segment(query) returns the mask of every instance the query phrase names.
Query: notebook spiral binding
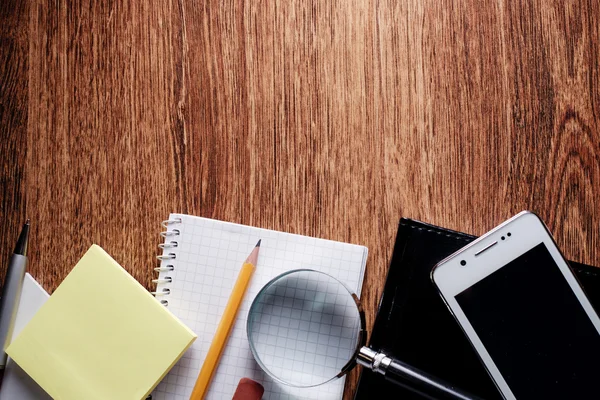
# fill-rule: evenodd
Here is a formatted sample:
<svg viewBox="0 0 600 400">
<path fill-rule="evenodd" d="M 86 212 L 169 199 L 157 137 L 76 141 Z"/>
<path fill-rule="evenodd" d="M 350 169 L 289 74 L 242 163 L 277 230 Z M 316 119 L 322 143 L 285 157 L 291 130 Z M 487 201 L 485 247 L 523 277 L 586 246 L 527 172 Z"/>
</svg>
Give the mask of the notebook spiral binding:
<svg viewBox="0 0 600 400">
<path fill-rule="evenodd" d="M 160 224 L 167 230 L 160 233 L 161 237 L 165 238 L 165 242 L 158 245 L 159 248 L 163 250 L 163 254 L 156 257 L 160 262 L 160 266 L 154 269 L 157 273 L 173 271 L 175 268 L 171 260 L 176 260 L 176 253 L 169 251 L 178 247 L 178 242 L 174 239 L 181 234 L 178 229 L 172 229 L 173 224 L 174 225 L 183 223 L 181 218 L 175 218 L 173 219 L 165 220 Z M 170 288 L 165 287 L 160 291 L 151 292 L 155 297 L 160 298 L 160 302 L 165 306 L 168 306 L 168 300 L 163 297 L 170 295 Z M 161 278 L 154 279 L 151 281 L 157 285 L 171 283 L 173 279 L 169 276 L 165 276 Z"/>
</svg>

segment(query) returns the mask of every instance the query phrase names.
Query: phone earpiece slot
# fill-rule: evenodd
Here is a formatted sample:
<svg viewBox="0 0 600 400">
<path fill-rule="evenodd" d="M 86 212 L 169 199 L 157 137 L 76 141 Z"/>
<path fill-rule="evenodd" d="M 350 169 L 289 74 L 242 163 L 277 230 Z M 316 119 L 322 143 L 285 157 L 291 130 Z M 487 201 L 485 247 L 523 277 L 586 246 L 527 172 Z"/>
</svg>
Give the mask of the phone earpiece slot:
<svg viewBox="0 0 600 400">
<path fill-rule="evenodd" d="M 480 254 L 494 246 L 499 242 L 495 241 L 491 243 L 477 252 L 475 254 L 475 256 L 481 255 Z"/>
</svg>

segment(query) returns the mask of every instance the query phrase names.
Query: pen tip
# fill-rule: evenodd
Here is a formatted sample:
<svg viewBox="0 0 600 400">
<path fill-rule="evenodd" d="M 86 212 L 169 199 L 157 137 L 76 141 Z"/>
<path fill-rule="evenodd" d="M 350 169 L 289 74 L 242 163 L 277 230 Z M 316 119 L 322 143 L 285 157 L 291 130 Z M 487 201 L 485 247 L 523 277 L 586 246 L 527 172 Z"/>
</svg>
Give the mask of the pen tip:
<svg viewBox="0 0 600 400">
<path fill-rule="evenodd" d="M 256 245 L 255 247 L 260 247 L 262 239 L 259 239 L 259 240 Z"/>
<path fill-rule="evenodd" d="M 29 217 L 26 221 L 25 225 L 29 225 L 30 224 L 30 220 Z"/>
<path fill-rule="evenodd" d="M 22 229 L 13 253 L 25 256 L 27 255 L 27 251 L 29 231 L 30 227 L 29 224 L 29 220 L 27 220 Z"/>
</svg>

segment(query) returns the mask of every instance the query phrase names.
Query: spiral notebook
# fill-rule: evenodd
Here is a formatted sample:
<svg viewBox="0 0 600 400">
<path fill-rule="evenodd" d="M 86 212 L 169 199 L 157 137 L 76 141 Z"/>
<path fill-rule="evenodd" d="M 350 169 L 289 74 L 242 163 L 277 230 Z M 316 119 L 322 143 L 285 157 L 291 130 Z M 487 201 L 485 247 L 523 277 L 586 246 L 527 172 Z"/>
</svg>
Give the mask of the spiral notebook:
<svg viewBox="0 0 600 400">
<path fill-rule="evenodd" d="M 243 261 L 259 239 L 263 239 L 256 270 L 239 311 L 233 328 L 208 392 L 207 399 L 231 399 L 241 378 L 248 377 L 261 383 L 265 387 L 264 399 L 341 399 L 345 382 L 343 378 L 315 388 L 308 389 L 287 387 L 274 381 L 263 372 L 254 360 L 250 350 L 246 334 L 246 319 L 252 301 L 262 286 L 279 274 L 293 269 L 310 268 L 325 272 L 340 280 L 360 295 L 368 251 L 366 247 L 269 230 L 181 214 L 171 214 L 169 220 L 163 223 L 167 230 L 161 234 L 164 238 L 160 267 L 156 268 L 159 273 L 156 294 L 163 304 L 198 335 L 198 339 L 152 393 L 155 400 L 171 399 L 178 400 L 188 400 Z"/>
</svg>

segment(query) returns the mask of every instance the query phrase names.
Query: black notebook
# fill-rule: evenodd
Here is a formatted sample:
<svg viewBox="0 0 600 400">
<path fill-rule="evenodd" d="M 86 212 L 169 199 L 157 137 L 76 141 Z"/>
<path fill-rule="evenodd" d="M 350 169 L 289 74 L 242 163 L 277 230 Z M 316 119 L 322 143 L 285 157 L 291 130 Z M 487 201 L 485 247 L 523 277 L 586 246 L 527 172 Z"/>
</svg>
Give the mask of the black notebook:
<svg viewBox="0 0 600 400">
<path fill-rule="evenodd" d="M 370 339 L 369 347 L 388 354 L 451 383 L 464 390 L 485 399 L 498 399 L 502 398 L 470 344 L 444 303 L 430 279 L 430 272 L 435 264 L 475 239 L 473 236 L 408 219 L 401 219 L 391 262 L 382 298 Z M 420 399 L 420 396 L 386 381 L 382 375 L 363 370 L 354 400 L 378 398 L 385 395 L 391 398 Z M 594 308 L 600 309 L 600 269 L 574 262 L 570 263 Z"/>
</svg>

